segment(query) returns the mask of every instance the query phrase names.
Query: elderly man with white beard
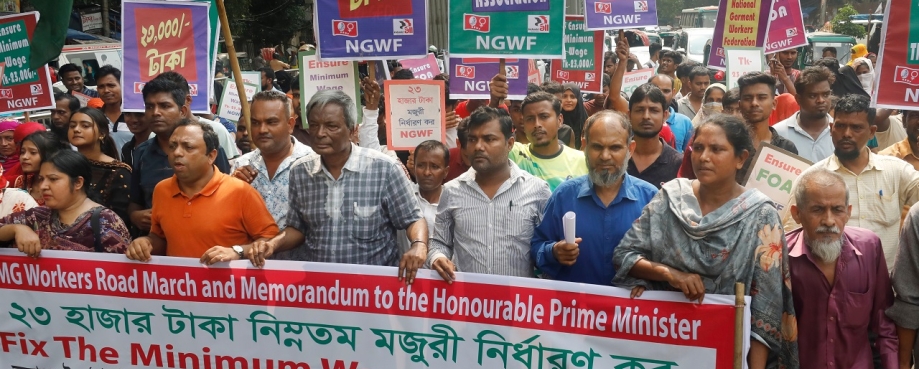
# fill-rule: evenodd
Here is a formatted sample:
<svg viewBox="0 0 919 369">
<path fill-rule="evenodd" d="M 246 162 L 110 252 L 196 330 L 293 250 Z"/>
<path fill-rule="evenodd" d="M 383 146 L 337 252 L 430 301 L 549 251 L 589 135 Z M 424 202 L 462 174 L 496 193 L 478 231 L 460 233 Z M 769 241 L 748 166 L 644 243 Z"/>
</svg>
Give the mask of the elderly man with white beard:
<svg viewBox="0 0 919 369">
<path fill-rule="evenodd" d="M 801 368 L 869 368 L 873 366 L 872 348 L 869 342 L 869 332 L 876 336 L 875 342 L 880 355 L 881 369 L 896 369 L 898 350 L 897 334 L 894 324 L 883 312 L 893 304 L 893 294 L 880 239 L 875 233 L 867 229 L 845 226 L 851 214 L 847 185 L 841 175 L 824 168 L 817 168 L 805 172 L 800 178 L 794 193 L 796 200 L 790 211 L 793 219 L 802 226 L 786 234 L 794 306 L 801 328 L 798 339 Z"/>
</svg>

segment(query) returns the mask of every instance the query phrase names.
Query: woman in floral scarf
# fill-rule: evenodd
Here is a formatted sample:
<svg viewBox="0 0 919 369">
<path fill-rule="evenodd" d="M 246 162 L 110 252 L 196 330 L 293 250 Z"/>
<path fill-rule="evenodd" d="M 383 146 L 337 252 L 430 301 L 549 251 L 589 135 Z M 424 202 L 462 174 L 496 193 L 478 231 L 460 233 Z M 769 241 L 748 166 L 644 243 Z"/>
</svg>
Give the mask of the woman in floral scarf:
<svg viewBox="0 0 919 369">
<path fill-rule="evenodd" d="M 735 173 L 742 168 L 754 145 L 746 124 L 736 117 L 720 114 L 711 117 L 695 130 L 691 160 L 697 180 L 677 179 L 664 184 L 661 190 L 644 209 L 640 217 L 615 249 L 613 260 L 616 271 L 613 285 L 633 288 L 632 297 L 639 297 L 645 289 L 680 291 L 690 300 L 702 301 L 705 294 L 733 294 L 735 281 L 746 285 L 746 295 L 751 296 L 751 346 L 748 358 L 750 369 L 777 368 L 798 368 L 797 332 L 788 265 L 788 254 L 779 215 L 773 203 L 759 190 L 746 190 L 735 182 Z"/>
</svg>

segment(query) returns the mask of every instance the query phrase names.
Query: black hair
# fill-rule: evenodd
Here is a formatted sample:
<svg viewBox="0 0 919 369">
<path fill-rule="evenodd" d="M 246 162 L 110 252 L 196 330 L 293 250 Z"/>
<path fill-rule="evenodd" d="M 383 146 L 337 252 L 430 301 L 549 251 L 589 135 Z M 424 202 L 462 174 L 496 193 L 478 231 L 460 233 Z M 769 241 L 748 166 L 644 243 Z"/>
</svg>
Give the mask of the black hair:
<svg viewBox="0 0 919 369">
<path fill-rule="evenodd" d="M 393 80 L 410 80 L 415 78 L 414 74 L 411 69 L 404 68 L 397 71 L 395 72 L 392 77 Z"/>
<path fill-rule="evenodd" d="M 611 81 L 610 76 L 604 73 L 602 75 L 602 86 L 600 87 L 610 87 Z"/>
<path fill-rule="evenodd" d="M 691 81 L 700 76 L 710 77 L 709 75 L 709 71 L 705 67 L 699 66 L 697 66 L 692 68 L 689 72 L 688 76 L 690 80 Z"/>
<path fill-rule="evenodd" d="M 675 79 L 665 74 L 656 74 L 650 78 L 648 82 L 650 83 L 654 83 L 658 78 L 667 78 L 671 80 L 671 87 L 672 89 L 676 87 L 676 83 Z"/>
<path fill-rule="evenodd" d="M 119 81 L 120 85 L 121 74 L 121 70 L 113 66 L 109 65 L 105 65 L 96 70 L 95 78 L 98 82 L 98 80 L 105 76 L 112 75 L 115 79 Z"/>
<path fill-rule="evenodd" d="M 467 141 L 467 128 L 469 120 L 469 117 L 461 119 L 457 127 L 457 138 L 459 142 L 461 148 L 465 149 Z"/>
<path fill-rule="evenodd" d="M 57 93 L 53 96 L 55 97 L 55 102 L 63 100 L 68 100 L 68 109 L 70 110 L 71 114 L 80 108 L 80 100 L 75 97 L 69 94 L 65 93 Z"/>
<path fill-rule="evenodd" d="M 649 55 L 653 56 L 655 53 L 662 50 L 662 46 L 660 43 L 654 42 L 655 43 L 651 43 L 649 47 Z"/>
<path fill-rule="evenodd" d="M 81 74 L 82 75 L 80 68 L 76 65 L 72 63 L 68 63 L 61 66 L 58 71 L 58 76 L 62 76 L 66 73 L 73 72 L 77 72 Z"/>
<path fill-rule="evenodd" d="M 803 70 L 794 83 L 795 88 L 797 93 L 803 95 L 805 91 L 805 87 L 809 85 L 813 85 L 824 81 L 829 82 L 832 73 L 828 68 L 821 66 L 812 66 Z"/>
<path fill-rule="evenodd" d="M 185 89 L 168 77 L 168 74 L 173 72 L 165 72 L 145 84 L 142 90 L 142 94 L 145 101 L 154 94 L 165 93 L 169 94 L 177 106 L 181 107 L 185 105 L 185 101 L 188 95 L 187 84 Z"/>
<path fill-rule="evenodd" d="M 173 82 L 181 89 L 184 91 L 186 96 L 190 96 L 190 87 L 188 83 L 186 78 L 182 75 L 174 71 L 169 71 L 160 74 L 157 78 L 163 78 Z"/>
<path fill-rule="evenodd" d="M 631 110 L 633 106 L 647 99 L 654 103 L 659 103 L 663 111 L 669 111 L 669 106 L 666 97 L 660 89 L 655 85 L 651 83 L 645 83 L 645 84 L 638 86 L 633 92 L 629 100 L 629 109 Z"/>
<path fill-rule="evenodd" d="M 559 82 L 553 81 L 545 81 L 540 87 L 541 90 L 547 92 L 551 94 L 555 94 L 564 93 L 565 89 Z"/>
<path fill-rule="evenodd" d="M 87 115 L 95 124 L 95 128 L 102 137 L 100 149 L 102 153 L 117 160 L 120 157 L 118 147 L 111 136 L 107 118 L 102 111 L 95 108 L 87 107 L 83 107 L 74 112 L 72 116 L 78 113 Z"/>
<path fill-rule="evenodd" d="M 295 77 L 292 77 L 289 88 L 290 88 L 290 91 L 295 91 L 293 90 L 299 91 L 301 90 L 300 81 L 300 79 L 299 75 Z"/>
<path fill-rule="evenodd" d="M 42 157 L 42 163 L 50 163 L 59 171 L 67 175 L 70 179 L 70 188 L 72 192 L 75 188 L 75 183 L 78 178 L 83 178 L 83 186 L 80 190 L 88 195 L 87 189 L 92 179 L 92 167 L 90 161 L 84 156 L 73 150 L 60 150 L 48 157 Z"/>
<path fill-rule="evenodd" d="M 664 57 L 669 58 L 673 60 L 675 64 L 679 65 L 682 64 L 683 60 L 683 55 L 680 53 L 676 51 L 670 50 L 667 51 L 663 51 L 659 58 L 661 59 L 666 58 Z"/>
<path fill-rule="evenodd" d="M 739 89 L 736 87 L 726 91 L 722 101 L 722 105 L 724 106 L 736 104 L 739 104 L 740 100 L 740 96 Z"/>
<path fill-rule="evenodd" d="M 26 136 L 20 144 L 20 148 L 24 142 L 29 141 L 37 148 L 40 158 L 43 161 L 61 150 L 70 150 L 70 145 L 61 141 L 56 134 L 50 131 L 37 131 Z M 24 189 L 28 189 L 31 187 L 32 183 L 24 183 Z M 23 152 L 21 148 L 19 152 Z"/>
<path fill-rule="evenodd" d="M 487 106 L 481 106 L 469 116 L 466 131 L 474 129 L 496 120 L 498 121 L 501 127 L 500 128 L 506 140 L 511 138 L 513 135 L 513 123 L 506 111 L 502 109 L 497 109 Z M 500 119 L 503 117 L 508 119 Z"/>
<path fill-rule="evenodd" d="M 560 100 L 554 95 L 550 93 L 542 91 L 539 91 L 532 94 L 527 95 L 521 104 L 521 110 L 522 112 L 527 105 L 541 102 L 546 101 L 550 102 L 557 116 L 562 113 L 561 104 Z"/>
<path fill-rule="evenodd" d="M 250 104 L 250 108 L 257 101 L 278 101 L 282 103 L 282 117 L 290 118 L 292 114 L 291 109 L 292 106 L 291 101 L 286 94 L 275 90 L 267 90 L 263 91 L 260 91 L 255 94 Z"/>
<path fill-rule="evenodd" d="M 867 113 L 868 122 L 869 126 L 875 126 L 874 122 L 876 115 L 876 109 L 870 107 L 870 98 L 867 96 L 859 94 L 847 94 L 836 102 L 834 109 L 836 114 L 843 113 Z"/>
<path fill-rule="evenodd" d="M 744 150 L 751 154 L 754 150 L 752 135 L 748 125 L 740 119 L 732 115 L 724 114 L 714 114 L 700 124 L 695 130 L 693 136 L 697 137 L 705 126 L 710 125 L 715 125 L 722 129 L 728 142 L 730 143 L 734 150 L 735 156 L 739 158 Z"/>
<path fill-rule="evenodd" d="M 833 54 L 834 58 L 836 56 L 838 56 L 837 49 L 834 47 L 824 47 L 822 50 L 822 54 L 820 55 L 827 53 L 825 52 L 829 51 Z"/>
<path fill-rule="evenodd" d="M 527 95 L 532 94 L 541 90 L 540 86 L 534 83 L 528 83 L 527 88 Z M 604 75 L 606 75 L 605 72 Z"/>
<path fill-rule="evenodd" d="M 264 67 L 259 69 L 259 71 L 265 75 L 267 77 L 273 80 L 277 77 L 276 76 L 275 73 L 273 69 L 269 67 Z"/>
<path fill-rule="evenodd" d="M 690 78 L 691 74 L 695 67 L 702 65 L 696 61 L 690 60 L 686 60 L 678 65 L 676 69 L 676 74 L 678 78 Z"/>
<path fill-rule="evenodd" d="M 450 158 L 449 149 L 446 145 L 439 141 L 435 140 L 426 140 L 418 145 L 415 149 L 413 156 L 414 159 L 417 160 L 417 156 L 419 151 L 424 150 L 430 152 L 437 150 L 442 150 L 443 154 L 444 164 L 446 167 L 450 162 Z"/>
<path fill-rule="evenodd" d="M 203 139 L 205 143 L 206 155 L 219 148 L 219 140 L 217 135 L 213 128 L 210 125 L 202 123 L 196 120 L 185 118 L 178 122 L 176 129 L 180 127 L 193 126 L 199 127 L 202 131 L 203 135 Z"/>
<path fill-rule="evenodd" d="M 740 77 L 737 81 L 739 91 L 742 95 L 744 89 L 759 84 L 765 84 L 769 87 L 770 93 L 773 97 L 775 95 L 776 81 L 775 77 L 769 74 L 762 72 L 751 72 Z"/>
<path fill-rule="evenodd" d="M 834 74 L 838 74 L 840 69 L 839 62 L 834 58 L 822 58 L 815 61 L 814 62 L 813 66 L 819 66 L 824 67 Z"/>
</svg>

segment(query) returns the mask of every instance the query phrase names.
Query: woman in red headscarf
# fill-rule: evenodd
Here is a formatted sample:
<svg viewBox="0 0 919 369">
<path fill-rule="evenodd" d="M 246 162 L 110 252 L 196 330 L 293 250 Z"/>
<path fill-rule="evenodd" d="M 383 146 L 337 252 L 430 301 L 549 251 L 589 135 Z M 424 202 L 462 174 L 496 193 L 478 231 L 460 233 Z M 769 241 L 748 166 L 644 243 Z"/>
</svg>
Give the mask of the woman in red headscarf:
<svg viewBox="0 0 919 369">
<path fill-rule="evenodd" d="M 8 118 L 0 121 L 0 164 L 3 170 L 2 175 L 4 189 L 7 184 L 12 182 L 21 172 L 19 161 L 19 152 L 14 137 L 14 131 L 21 123 L 13 118 Z"/>
</svg>

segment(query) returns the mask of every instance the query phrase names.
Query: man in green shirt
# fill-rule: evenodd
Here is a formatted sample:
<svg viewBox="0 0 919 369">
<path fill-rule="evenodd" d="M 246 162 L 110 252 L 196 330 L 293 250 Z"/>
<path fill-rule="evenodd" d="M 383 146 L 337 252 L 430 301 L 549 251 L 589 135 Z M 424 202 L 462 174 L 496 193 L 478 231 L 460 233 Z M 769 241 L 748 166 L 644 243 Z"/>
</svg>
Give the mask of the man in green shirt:
<svg viewBox="0 0 919 369">
<path fill-rule="evenodd" d="M 516 143 L 509 156 L 521 169 L 547 182 L 552 191 L 566 180 L 588 174 L 584 153 L 561 144 L 558 139 L 558 132 L 563 123 L 560 100 L 552 94 L 540 91 L 529 95 L 525 98 L 521 106 L 525 133 L 530 143 L 526 144 Z"/>
</svg>

